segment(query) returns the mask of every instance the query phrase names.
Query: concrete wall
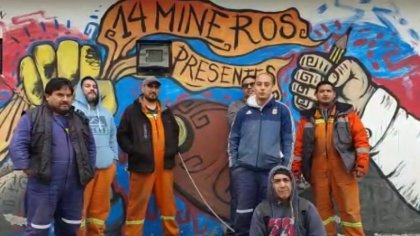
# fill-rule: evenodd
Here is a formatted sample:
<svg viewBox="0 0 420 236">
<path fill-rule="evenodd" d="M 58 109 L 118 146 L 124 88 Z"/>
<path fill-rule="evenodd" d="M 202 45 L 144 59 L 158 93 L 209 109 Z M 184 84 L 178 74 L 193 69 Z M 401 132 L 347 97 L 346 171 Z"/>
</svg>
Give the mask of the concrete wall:
<svg viewBox="0 0 420 236">
<path fill-rule="evenodd" d="M 171 76 L 159 78 L 163 84 L 160 98 L 163 103 L 173 108 L 181 125 L 182 154 L 191 173 L 208 202 L 223 219 L 228 218 L 229 200 L 227 189 L 229 183 L 226 151 L 228 128 L 225 116 L 227 104 L 241 97 L 239 82 L 245 75 L 266 72 L 277 76 L 276 95 L 291 108 L 295 119 L 299 119 L 298 111 L 312 105 L 313 85 L 322 78 L 336 83 L 340 99 L 353 104 L 359 111 L 369 133 L 372 150 L 372 164 L 369 174 L 360 184 L 364 226 L 368 233 L 420 233 L 420 176 L 417 169 L 420 165 L 420 74 L 419 41 L 420 19 L 415 0 L 311 1 L 284 1 L 274 0 L 252 1 L 172 1 L 138 0 L 116 2 L 105 0 L 42 1 L 2 0 L 0 4 L 0 35 L 3 39 L 3 71 L 5 78 L 0 84 L 0 235 L 21 235 L 25 221 L 23 217 L 23 200 L 26 178 L 18 172 L 12 172 L 7 147 L 22 110 L 40 102 L 39 90 L 52 75 L 60 75 L 76 81 L 87 74 L 99 78 L 106 92 L 105 105 L 112 110 L 118 123 L 123 110 L 139 93 L 142 78 L 136 74 L 135 42 L 139 39 L 168 39 L 173 41 L 173 58 L 175 67 Z M 223 227 L 209 212 L 192 186 L 178 159 L 175 170 L 176 180 L 177 219 L 183 235 L 221 235 Z M 122 153 L 117 175 L 113 185 L 112 211 L 107 223 L 109 235 L 119 235 L 124 218 L 128 187 L 128 176 L 125 170 L 127 157 Z M 158 214 L 152 203 L 148 212 L 145 235 L 161 235 Z M 13 89 L 21 90 L 20 96 L 13 94 Z"/>
</svg>

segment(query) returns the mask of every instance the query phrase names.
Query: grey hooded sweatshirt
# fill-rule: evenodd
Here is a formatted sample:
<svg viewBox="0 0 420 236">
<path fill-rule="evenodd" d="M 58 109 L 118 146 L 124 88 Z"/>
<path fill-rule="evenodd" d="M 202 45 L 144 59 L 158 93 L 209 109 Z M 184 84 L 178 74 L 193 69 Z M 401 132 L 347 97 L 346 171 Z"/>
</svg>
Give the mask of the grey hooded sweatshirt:
<svg viewBox="0 0 420 236">
<path fill-rule="evenodd" d="M 323 236 L 327 235 L 320 216 L 314 205 L 305 199 L 298 196 L 296 188 L 295 180 L 290 170 L 289 170 L 284 166 L 276 166 L 270 171 L 267 190 L 267 199 L 260 203 L 255 210 L 253 214 L 250 230 L 250 235 L 255 236 Z M 274 174 L 280 169 L 286 173 L 291 178 L 292 186 L 290 201 L 282 202 L 275 196 L 275 192 L 273 188 L 272 181 Z"/>
<path fill-rule="evenodd" d="M 101 103 L 102 96 L 99 89 L 99 87 L 97 84 L 98 90 L 98 99 L 95 106 L 90 106 L 83 92 L 82 88 L 82 84 L 85 79 L 80 80 L 77 85 L 75 91 L 75 100 L 73 104 L 76 110 L 82 111 L 89 120 L 91 130 L 94 136 L 96 147 L 96 169 L 102 169 L 110 167 L 114 161 L 118 161 L 118 147 L 116 135 L 116 127 L 112 113 L 102 106 Z M 94 78 L 93 81 L 97 82 Z"/>
</svg>

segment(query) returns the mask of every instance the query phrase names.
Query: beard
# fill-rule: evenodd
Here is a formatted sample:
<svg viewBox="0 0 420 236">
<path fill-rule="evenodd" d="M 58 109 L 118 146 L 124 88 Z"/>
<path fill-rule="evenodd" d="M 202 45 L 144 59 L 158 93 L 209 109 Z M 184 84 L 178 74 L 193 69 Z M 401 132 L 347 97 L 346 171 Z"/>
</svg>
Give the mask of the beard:
<svg viewBox="0 0 420 236">
<path fill-rule="evenodd" d="M 145 93 L 144 98 L 145 99 L 149 102 L 156 102 L 157 100 L 157 94 L 153 94 L 147 95 Z"/>
<path fill-rule="evenodd" d="M 96 95 L 92 95 L 86 96 L 87 102 L 92 105 L 97 105 L 99 99 L 97 95 L 95 94 Z"/>
<path fill-rule="evenodd" d="M 65 108 L 66 107 L 61 107 L 61 105 L 57 107 L 49 105 L 49 108 L 55 113 L 62 115 L 66 115 L 69 111 L 71 106 L 68 104 L 65 105 L 69 105 Z"/>
</svg>

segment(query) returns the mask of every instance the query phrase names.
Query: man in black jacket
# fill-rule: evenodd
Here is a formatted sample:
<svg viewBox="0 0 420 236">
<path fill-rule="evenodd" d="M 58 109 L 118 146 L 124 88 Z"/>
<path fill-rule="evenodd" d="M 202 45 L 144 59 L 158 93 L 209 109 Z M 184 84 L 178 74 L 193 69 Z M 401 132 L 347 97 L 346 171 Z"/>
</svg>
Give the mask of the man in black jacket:
<svg viewBox="0 0 420 236">
<path fill-rule="evenodd" d="M 126 108 L 122 117 L 117 133 L 117 139 L 120 146 L 128 155 L 128 170 L 130 173 L 130 185 L 129 196 L 125 226 L 125 235 L 129 236 L 134 235 L 142 235 L 143 227 L 149 199 L 153 191 L 158 206 L 160 210 L 164 231 L 164 235 L 179 235 L 179 230 L 175 220 L 176 211 L 173 190 L 173 170 L 175 162 L 174 158 L 178 151 L 178 140 L 179 128 L 175 119 L 170 109 L 162 105 L 158 100 L 158 96 L 161 83 L 155 78 L 148 78 L 143 81 L 142 88 L 142 95 Z"/>
<path fill-rule="evenodd" d="M 82 114 L 75 112 L 72 106 L 73 88 L 71 82 L 64 78 L 54 78 L 49 81 L 45 88 L 45 100 L 44 104 L 29 110 L 21 118 L 13 136 L 9 149 L 15 170 L 21 170 L 28 175 L 28 180 L 25 199 L 25 212 L 27 219 L 25 235 L 48 235 L 49 229 L 54 220 L 55 235 L 76 235 L 81 223 L 81 214 L 83 202 L 83 193 L 84 187 L 94 175 L 94 170 L 96 155 L 96 149 L 87 118 Z"/>
</svg>

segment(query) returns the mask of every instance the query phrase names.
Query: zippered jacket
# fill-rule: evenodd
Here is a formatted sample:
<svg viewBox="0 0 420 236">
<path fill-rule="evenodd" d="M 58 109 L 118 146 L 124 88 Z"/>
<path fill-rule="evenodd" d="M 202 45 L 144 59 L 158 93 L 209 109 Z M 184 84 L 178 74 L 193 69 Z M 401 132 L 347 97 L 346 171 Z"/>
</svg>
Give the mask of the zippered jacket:
<svg viewBox="0 0 420 236">
<path fill-rule="evenodd" d="M 290 161 L 293 143 L 293 128 L 292 117 L 289 109 L 286 105 L 271 98 L 262 107 L 257 104 L 255 95 L 248 97 L 247 105 L 239 110 L 232 125 L 229 137 L 228 151 L 230 167 L 234 168 L 239 166 L 257 170 L 268 170 L 280 164 L 288 166 Z"/>
<path fill-rule="evenodd" d="M 152 173 L 155 169 L 155 164 L 153 146 L 152 127 L 149 119 L 144 112 L 142 108 L 141 99 L 136 99 L 131 105 L 126 108 L 123 115 L 119 126 L 117 130 L 117 140 L 122 150 L 128 154 L 128 170 L 140 173 Z M 162 121 L 165 136 L 164 143 L 164 169 L 173 169 L 175 162 L 175 156 L 178 152 L 178 141 L 179 127 L 171 110 L 167 107 L 160 105 L 160 113 Z"/>
<path fill-rule="evenodd" d="M 335 117 L 330 121 L 334 126 L 331 143 L 334 147 L 327 147 L 327 149 L 334 148 L 338 153 L 342 160 L 344 165 L 349 173 L 356 170 L 366 174 L 369 167 L 369 156 L 370 148 L 367 133 L 360 119 L 350 104 L 341 103 L 337 102 L 335 105 L 336 113 Z M 292 169 L 295 176 L 298 176 L 302 173 L 306 180 L 309 181 L 311 177 L 312 161 L 314 157 L 314 151 L 316 143 L 316 139 L 319 139 L 323 137 L 315 137 L 315 126 L 317 122 L 322 121 L 322 119 L 316 118 L 315 115 L 317 108 L 313 108 L 302 113 L 296 136 L 296 143 L 294 149 L 294 155 Z"/>
</svg>

